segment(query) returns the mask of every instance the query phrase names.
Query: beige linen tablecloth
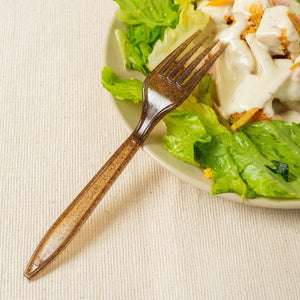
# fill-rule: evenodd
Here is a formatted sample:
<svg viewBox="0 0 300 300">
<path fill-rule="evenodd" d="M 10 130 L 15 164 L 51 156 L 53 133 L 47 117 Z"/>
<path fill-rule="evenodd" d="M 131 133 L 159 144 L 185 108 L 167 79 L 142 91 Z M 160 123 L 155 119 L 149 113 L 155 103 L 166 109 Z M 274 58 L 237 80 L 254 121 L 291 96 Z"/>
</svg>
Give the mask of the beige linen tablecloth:
<svg viewBox="0 0 300 300">
<path fill-rule="evenodd" d="M 138 153 L 75 239 L 57 260 L 32 281 L 23 278 L 23 271 L 34 249 L 45 232 L 63 210 L 125 138 L 128 134 L 107 93 L 101 86 L 101 70 L 104 64 L 106 38 L 117 5 L 111 0 L 74 0 L 8 1 L 0 0 L 0 152 L 1 156 L 0 185 L 0 250 L 1 256 L 0 299 L 220 299 L 300 299 L 300 211 L 290 211 L 256 208 L 234 203 L 219 197 L 212 197 L 175 177 L 142 151 Z"/>
</svg>

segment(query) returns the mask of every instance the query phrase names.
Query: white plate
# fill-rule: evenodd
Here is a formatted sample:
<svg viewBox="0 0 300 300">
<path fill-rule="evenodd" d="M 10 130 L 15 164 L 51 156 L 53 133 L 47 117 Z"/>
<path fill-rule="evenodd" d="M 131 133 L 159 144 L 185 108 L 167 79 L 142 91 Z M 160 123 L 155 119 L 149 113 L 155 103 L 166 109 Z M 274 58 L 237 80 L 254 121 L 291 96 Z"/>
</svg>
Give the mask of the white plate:
<svg viewBox="0 0 300 300">
<path fill-rule="evenodd" d="M 166 130 L 163 122 L 160 122 L 149 136 L 143 148 L 148 153 L 165 168 L 178 177 L 200 189 L 210 192 L 211 188 L 211 181 L 205 177 L 203 171 L 199 168 L 188 164 L 176 158 L 162 148 L 162 140 Z M 105 65 L 112 67 L 115 72 L 122 78 L 130 78 L 132 77 L 141 79 L 143 78 L 140 73 L 125 70 L 114 34 L 114 30 L 117 28 L 124 28 L 118 21 L 114 20 L 112 24 L 111 29 L 108 35 L 106 50 L 106 58 Z M 140 116 L 141 106 L 133 103 L 130 101 L 122 101 L 112 98 L 112 102 L 114 100 L 115 106 L 130 133 L 134 129 L 138 122 L 139 116 Z M 257 199 L 246 200 L 245 204 L 261 207 L 291 209 L 300 208 L 300 200 L 277 200 L 266 198 L 255 198 Z M 237 202 L 242 203 L 242 199 L 234 194 L 222 194 L 221 197 Z"/>
</svg>

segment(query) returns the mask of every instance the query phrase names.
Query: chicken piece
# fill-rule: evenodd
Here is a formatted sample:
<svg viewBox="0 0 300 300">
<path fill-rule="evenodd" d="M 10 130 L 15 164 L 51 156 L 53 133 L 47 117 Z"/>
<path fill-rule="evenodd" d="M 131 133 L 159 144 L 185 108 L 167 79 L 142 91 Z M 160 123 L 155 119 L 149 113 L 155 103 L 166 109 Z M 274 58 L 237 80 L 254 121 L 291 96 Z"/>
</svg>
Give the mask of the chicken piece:
<svg viewBox="0 0 300 300">
<path fill-rule="evenodd" d="M 285 6 L 274 6 L 276 7 L 267 8 L 262 18 L 259 26 L 256 32 L 256 37 L 258 41 L 265 45 L 268 49 L 269 53 L 273 56 L 278 55 L 290 57 L 294 60 L 299 54 L 300 48 L 299 44 L 300 40 L 299 36 L 292 22 L 289 17 L 289 9 Z"/>
<path fill-rule="evenodd" d="M 290 80 L 283 84 L 279 90 L 276 94 L 276 97 L 282 101 L 282 102 L 286 102 L 290 105 L 292 105 L 291 102 L 299 102 L 300 100 L 300 54 L 297 59 L 295 61 L 293 66 L 291 67 L 292 73 L 290 77 Z"/>
<path fill-rule="evenodd" d="M 276 5 L 283 5 L 288 6 L 290 2 L 290 0 L 273 0 L 273 3 Z"/>
<path fill-rule="evenodd" d="M 288 16 L 291 21 L 293 24 L 300 38 L 300 17 L 296 17 L 298 16 L 294 13 L 289 13 Z"/>
<path fill-rule="evenodd" d="M 229 113 L 248 111 L 252 108 L 257 107 L 265 108 L 265 112 L 272 117 L 273 113 L 270 105 L 266 105 L 270 103 L 279 89 L 289 78 L 292 73 L 291 67 L 292 65 L 292 61 L 288 59 L 280 59 L 272 60 L 265 46 L 257 41 L 254 34 L 250 34 L 245 37 L 256 59 L 258 66 L 258 74 L 247 74 L 243 79 L 241 83 L 234 92 L 231 103 L 227 108 Z"/>
<path fill-rule="evenodd" d="M 252 6 L 252 8 L 258 6 L 262 7 L 263 10 L 266 10 L 265 9 L 273 6 L 273 2 L 270 0 L 235 0 L 232 10 L 235 13 L 245 13 L 249 15 L 249 17 L 252 13 L 250 11 Z"/>
<path fill-rule="evenodd" d="M 287 6 L 289 10 L 295 14 L 299 19 L 300 17 L 300 6 L 298 1 L 296 0 L 273 0 L 274 5 L 280 5 Z"/>
</svg>

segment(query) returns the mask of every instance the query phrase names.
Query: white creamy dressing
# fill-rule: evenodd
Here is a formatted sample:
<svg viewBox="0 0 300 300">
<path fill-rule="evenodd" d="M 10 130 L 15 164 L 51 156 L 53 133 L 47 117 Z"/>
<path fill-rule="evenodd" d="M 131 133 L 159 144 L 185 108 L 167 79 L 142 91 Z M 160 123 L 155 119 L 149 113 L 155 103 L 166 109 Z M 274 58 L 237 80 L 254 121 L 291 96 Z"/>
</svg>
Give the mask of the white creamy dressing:
<svg viewBox="0 0 300 300">
<path fill-rule="evenodd" d="M 293 24 L 288 16 L 289 11 L 288 7 L 284 6 L 274 6 L 276 7 L 267 8 L 262 19 L 259 27 L 256 33 L 257 40 L 268 47 L 268 50 L 271 55 L 284 55 L 280 38 L 285 31 L 289 44 L 287 49 L 290 53 L 293 60 L 299 56 L 300 48 L 299 44 L 300 40 L 297 32 Z M 276 24 L 276 26 L 273 25 Z"/>
<path fill-rule="evenodd" d="M 232 11 L 235 13 L 243 13 L 249 16 L 250 16 L 249 7 L 250 9 L 251 5 L 256 4 L 258 3 L 262 5 L 264 10 L 269 7 L 273 5 L 272 1 L 268 0 L 235 0 L 233 4 Z"/>
<path fill-rule="evenodd" d="M 241 113 L 252 108 L 263 108 L 267 114 L 275 119 L 282 119 L 287 122 L 300 122 L 300 68 L 298 64 L 300 60 L 300 38 L 295 27 L 288 16 L 289 13 L 294 13 L 300 18 L 300 4 L 295 0 L 236 0 L 232 2 L 221 6 L 206 6 L 209 1 L 200 2 L 199 9 L 208 14 L 216 25 L 218 39 L 228 42 L 228 47 L 215 65 L 213 72 L 216 82 L 219 101 L 219 109 L 226 118 L 236 112 Z M 245 35 L 246 42 L 241 39 L 241 35 L 249 26 L 250 9 L 252 4 L 261 5 L 265 11 L 256 32 Z M 290 111 L 280 115 L 275 114 L 272 103 L 275 98 L 288 105 Z M 287 49 L 290 54 L 290 59 L 284 58 L 274 58 L 275 55 L 284 55 L 282 40 L 283 36 Z M 235 22 L 231 25 L 227 25 L 226 20 L 230 16 Z M 295 63 L 297 67 L 292 67 Z"/>
</svg>

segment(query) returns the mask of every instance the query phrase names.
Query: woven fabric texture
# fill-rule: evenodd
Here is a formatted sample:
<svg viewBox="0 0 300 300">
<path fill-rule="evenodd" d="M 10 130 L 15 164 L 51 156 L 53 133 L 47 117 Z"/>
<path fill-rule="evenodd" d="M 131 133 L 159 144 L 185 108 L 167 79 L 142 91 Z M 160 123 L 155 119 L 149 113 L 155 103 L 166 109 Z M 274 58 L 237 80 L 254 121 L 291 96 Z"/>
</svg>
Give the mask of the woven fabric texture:
<svg viewBox="0 0 300 300">
<path fill-rule="evenodd" d="M 106 40 L 117 6 L 112 0 L 76 0 L 8 1 L 0 0 L 0 7 L 0 185 L 0 265 L 0 299 L 65 299 L 249 299 L 300 299 L 300 210 L 280 210 L 256 208 L 231 202 L 220 197 L 211 197 L 206 193 L 184 182 L 165 170 L 142 150 L 138 153 L 71 244 L 53 263 L 32 281 L 23 278 L 23 272 L 32 253 L 42 236 L 63 210 L 128 135 L 108 93 L 101 86 L 101 70 L 105 63 Z"/>
</svg>

